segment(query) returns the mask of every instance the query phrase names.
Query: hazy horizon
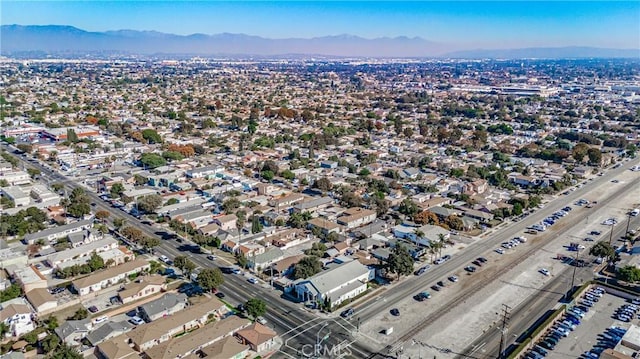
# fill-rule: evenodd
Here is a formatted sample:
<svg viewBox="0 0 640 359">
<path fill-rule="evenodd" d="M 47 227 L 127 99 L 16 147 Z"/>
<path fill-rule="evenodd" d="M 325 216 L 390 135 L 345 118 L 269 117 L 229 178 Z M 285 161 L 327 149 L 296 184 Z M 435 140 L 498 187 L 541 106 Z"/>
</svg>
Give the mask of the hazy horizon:
<svg viewBox="0 0 640 359">
<path fill-rule="evenodd" d="M 342 35 L 346 34 L 369 39 L 387 37 L 416 37 L 445 45 L 452 50 L 469 49 L 503 49 L 537 47 L 558 47 L 577 46 L 628 49 L 640 49 L 640 2 L 530 2 L 522 1 L 500 2 L 336 2 L 271 2 L 267 1 L 251 2 L 124 1 L 106 2 L 99 1 L 83 2 L 59 1 L 3 1 L 0 19 L 3 25 L 69 25 L 83 30 L 99 32 L 124 30 L 153 31 L 180 35 L 203 34 L 211 35 L 223 33 L 243 34 L 272 39 L 308 38 Z"/>
</svg>

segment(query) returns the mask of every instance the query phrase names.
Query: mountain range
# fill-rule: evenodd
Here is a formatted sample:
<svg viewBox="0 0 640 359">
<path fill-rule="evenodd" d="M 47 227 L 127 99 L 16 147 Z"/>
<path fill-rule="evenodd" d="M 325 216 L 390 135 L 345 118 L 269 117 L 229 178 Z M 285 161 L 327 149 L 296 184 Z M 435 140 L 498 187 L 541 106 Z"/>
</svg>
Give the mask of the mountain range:
<svg viewBox="0 0 640 359">
<path fill-rule="evenodd" d="M 272 39 L 242 34 L 223 33 L 212 35 L 201 34 L 179 35 L 150 31 L 123 30 L 100 32 L 89 32 L 71 26 L 57 25 L 1 25 L 0 30 L 0 54 L 5 56 L 46 55 L 112 55 L 116 54 L 135 55 L 241 56 L 258 56 L 262 57 L 294 55 L 301 56 L 427 58 L 432 57 L 465 58 L 595 58 L 613 57 L 634 58 L 640 57 L 640 50 L 595 48 L 587 47 L 532 48 L 495 50 L 478 49 L 452 52 L 453 45 L 426 40 L 418 37 L 386 37 L 371 39 L 350 35 L 327 36 L 323 37 Z"/>
</svg>

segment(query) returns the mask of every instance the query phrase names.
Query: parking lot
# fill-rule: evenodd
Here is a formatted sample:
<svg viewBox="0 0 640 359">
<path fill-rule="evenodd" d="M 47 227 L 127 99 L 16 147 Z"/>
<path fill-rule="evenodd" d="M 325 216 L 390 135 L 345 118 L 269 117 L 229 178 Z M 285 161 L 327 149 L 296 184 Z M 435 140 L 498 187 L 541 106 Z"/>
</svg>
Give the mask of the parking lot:
<svg viewBox="0 0 640 359">
<path fill-rule="evenodd" d="M 577 358 L 594 347 L 599 342 L 599 335 L 605 333 L 606 329 L 614 325 L 620 327 L 627 328 L 632 324 L 638 325 L 639 321 L 637 317 L 626 323 L 615 319 L 614 316 L 617 310 L 625 304 L 630 304 L 630 302 L 620 297 L 606 293 L 589 310 L 585 315 L 580 324 L 576 326 L 575 330 L 571 331 L 568 336 L 559 340 L 557 345 L 554 350 L 549 350 L 546 358 L 557 359 L 562 359 L 570 357 Z"/>
</svg>

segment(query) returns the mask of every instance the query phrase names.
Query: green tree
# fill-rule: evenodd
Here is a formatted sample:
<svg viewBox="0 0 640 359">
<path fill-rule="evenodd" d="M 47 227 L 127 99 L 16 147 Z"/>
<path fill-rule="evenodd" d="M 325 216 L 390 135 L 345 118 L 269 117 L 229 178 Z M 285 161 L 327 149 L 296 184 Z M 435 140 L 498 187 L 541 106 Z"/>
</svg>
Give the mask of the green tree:
<svg viewBox="0 0 640 359">
<path fill-rule="evenodd" d="M 83 356 L 74 348 L 70 346 L 65 343 L 63 343 L 56 348 L 57 349 L 46 358 L 50 359 L 83 359 Z"/>
<path fill-rule="evenodd" d="M 166 165 L 166 161 L 162 156 L 155 153 L 144 153 L 140 158 L 140 163 L 142 163 L 146 168 L 153 169 Z"/>
<path fill-rule="evenodd" d="M 72 143 L 77 143 L 79 140 L 78 136 L 74 129 L 67 129 L 66 137 L 67 141 L 71 142 Z"/>
<path fill-rule="evenodd" d="M 76 311 L 72 316 L 67 319 L 70 320 L 80 320 L 85 319 L 87 318 L 89 314 L 87 310 L 83 307 L 81 307 L 76 310 Z"/>
<path fill-rule="evenodd" d="M 324 192 L 330 191 L 332 188 L 332 184 L 328 178 L 327 177 L 323 177 L 314 182 L 314 187 Z"/>
<path fill-rule="evenodd" d="M 408 275 L 412 273 L 413 269 L 413 259 L 406 247 L 401 244 L 397 244 L 389 255 L 388 260 L 388 268 L 391 273 L 396 273 L 398 279 L 403 275 Z"/>
<path fill-rule="evenodd" d="M 46 353 L 50 353 L 54 351 L 58 348 L 60 344 L 60 340 L 56 334 L 51 334 L 44 338 L 40 343 L 42 350 Z"/>
<path fill-rule="evenodd" d="M 139 209 L 145 212 L 150 213 L 154 213 L 158 209 L 159 209 L 162 204 L 163 200 L 162 196 L 155 194 L 151 194 L 142 197 L 138 200 L 137 205 Z"/>
<path fill-rule="evenodd" d="M 586 143 L 580 142 L 573 147 L 572 151 L 572 155 L 574 159 L 578 162 L 582 162 L 584 158 L 587 154 L 589 149 L 589 147 Z"/>
<path fill-rule="evenodd" d="M 291 181 L 294 179 L 295 179 L 295 175 L 292 171 L 287 169 L 287 170 L 282 171 L 281 175 L 283 178 L 288 180 Z"/>
<path fill-rule="evenodd" d="M 121 194 L 125 191 L 124 185 L 122 183 L 118 182 L 118 183 L 113 184 L 110 189 L 110 196 L 113 198 L 120 198 Z"/>
<path fill-rule="evenodd" d="M 59 326 L 58 319 L 55 315 L 51 315 L 44 321 L 46 325 L 48 330 L 52 331 Z"/>
<path fill-rule="evenodd" d="M 267 309 L 266 303 L 262 300 L 258 298 L 252 298 L 247 301 L 245 305 L 246 311 L 254 320 L 254 322 L 256 318 L 265 314 Z"/>
<path fill-rule="evenodd" d="M 248 264 L 248 260 L 243 254 L 239 252 L 238 254 L 237 252 L 235 256 L 236 262 L 241 268 L 246 268 Z"/>
<path fill-rule="evenodd" d="M 198 275 L 196 280 L 197 284 L 205 290 L 208 291 L 219 287 L 224 283 L 224 279 L 223 275 L 221 271 L 217 266 L 213 268 L 204 268 Z"/>
<path fill-rule="evenodd" d="M 126 223 L 126 219 L 117 217 L 119 218 L 114 218 L 113 223 L 114 227 L 117 229 L 119 229 L 123 227 Z"/>
<path fill-rule="evenodd" d="M 13 299 L 17 298 L 23 295 L 22 290 L 20 286 L 16 284 L 11 284 L 8 288 L 3 291 L 0 291 L 0 302 L 4 302 Z"/>
<path fill-rule="evenodd" d="M 41 171 L 38 169 L 33 168 L 29 168 L 28 167 L 27 172 L 30 176 L 30 177 L 35 179 L 36 178 L 41 175 Z"/>
<path fill-rule="evenodd" d="M 407 198 L 400 203 L 400 204 L 397 211 L 405 215 L 412 217 L 419 211 L 418 206 L 411 200 Z"/>
<path fill-rule="evenodd" d="M 160 245 L 160 241 L 157 237 L 153 237 L 145 236 L 138 242 L 147 250 L 151 250 L 151 249 Z"/>
<path fill-rule="evenodd" d="M 4 338 L 6 333 L 8 333 L 10 328 L 9 327 L 8 325 L 3 322 L 0 322 L 0 338 Z"/>
<path fill-rule="evenodd" d="M 131 226 L 127 226 L 120 231 L 121 234 L 128 239 L 134 242 L 141 240 L 143 236 L 143 232 L 138 228 Z"/>
<path fill-rule="evenodd" d="M 587 155 L 589 159 L 589 164 L 595 166 L 599 166 L 601 163 L 602 159 L 602 155 L 601 151 L 597 148 L 589 148 L 587 151 Z"/>
<path fill-rule="evenodd" d="M 261 177 L 266 180 L 269 181 L 273 180 L 274 176 L 275 176 L 273 172 L 269 170 L 265 170 L 261 172 Z"/>
<path fill-rule="evenodd" d="M 155 130 L 151 129 L 146 129 L 141 132 L 142 136 L 148 143 L 152 144 L 159 143 L 163 143 L 162 138 Z"/>
<path fill-rule="evenodd" d="M 260 219 L 258 216 L 254 215 L 253 217 L 252 215 L 252 223 L 251 230 L 253 234 L 258 233 L 262 231 L 263 230 L 263 226 L 261 222 L 260 223 Z"/>
<path fill-rule="evenodd" d="M 182 270 L 186 265 L 187 261 L 189 261 L 188 257 L 184 255 L 179 255 L 174 258 L 174 266 Z"/>
<path fill-rule="evenodd" d="M 92 271 L 96 271 L 97 270 L 102 269 L 106 266 L 105 265 L 103 258 L 99 256 L 96 252 L 93 252 L 87 264 L 88 264 Z"/>
<path fill-rule="evenodd" d="M 293 272 L 293 277 L 296 279 L 301 279 L 308 278 L 318 273 L 322 270 L 322 264 L 318 258 L 314 256 L 306 256 L 299 261 L 294 267 Z"/>
<path fill-rule="evenodd" d="M 597 257 L 604 258 L 612 259 L 615 255 L 615 250 L 611 245 L 606 242 L 602 241 L 601 241 L 597 243 L 589 250 L 589 254 Z"/>
<path fill-rule="evenodd" d="M 628 265 L 624 267 L 623 267 L 618 270 L 618 275 L 620 279 L 626 282 L 633 283 L 640 281 L 640 268 L 637 267 L 632 265 Z"/>
</svg>

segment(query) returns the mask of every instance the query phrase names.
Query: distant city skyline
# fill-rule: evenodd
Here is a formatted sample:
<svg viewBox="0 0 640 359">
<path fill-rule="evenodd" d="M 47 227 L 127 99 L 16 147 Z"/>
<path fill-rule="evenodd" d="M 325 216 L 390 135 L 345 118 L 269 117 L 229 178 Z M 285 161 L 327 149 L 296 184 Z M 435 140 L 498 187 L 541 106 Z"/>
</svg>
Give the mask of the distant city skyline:
<svg viewBox="0 0 640 359">
<path fill-rule="evenodd" d="M 504 48 L 577 46 L 640 49 L 640 1 L 609 2 L 511 1 L 507 2 L 455 1 L 411 2 L 370 2 L 366 1 L 346 2 L 333 1 L 321 2 L 260 1 L 256 2 L 176 1 L 2 1 L 1 24 L 42 25 L 70 25 L 89 31 L 130 30 L 155 31 L 184 35 L 195 34 L 239 33 L 270 38 L 306 38 L 345 34 L 369 38 L 405 36 L 418 37 L 460 49 L 481 48 Z"/>
</svg>

